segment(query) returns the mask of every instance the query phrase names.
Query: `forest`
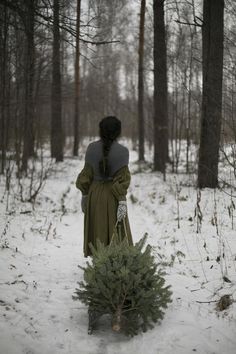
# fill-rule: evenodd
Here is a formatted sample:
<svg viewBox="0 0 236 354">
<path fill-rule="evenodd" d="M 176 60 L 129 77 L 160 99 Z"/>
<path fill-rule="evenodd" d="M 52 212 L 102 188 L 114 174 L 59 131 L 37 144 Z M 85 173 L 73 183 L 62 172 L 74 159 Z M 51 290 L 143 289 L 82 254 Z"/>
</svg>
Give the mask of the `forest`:
<svg viewBox="0 0 236 354">
<path fill-rule="evenodd" d="M 188 354 L 193 351 L 209 354 L 235 354 L 236 247 L 236 0 L 0 0 L 0 354 L 76 353 L 87 354 L 143 353 L 154 354 Z M 84 277 L 78 266 L 87 264 L 82 254 L 83 232 L 83 215 L 80 205 L 81 194 L 75 188 L 76 177 L 83 167 L 86 148 L 90 142 L 97 139 L 99 122 L 105 116 L 117 116 L 123 125 L 120 140 L 129 150 L 131 181 L 127 196 L 130 224 L 135 243 L 146 233 L 149 243 L 153 246 L 155 258 L 165 270 L 167 283 L 172 285 L 173 297 L 162 323 L 149 332 L 131 339 L 112 333 L 105 319 L 94 336 L 87 338 L 87 310 L 82 304 L 73 302 L 72 296 L 76 283 Z"/>
<path fill-rule="evenodd" d="M 155 1 L 152 8 L 152 2 L 141 2 L 139 7 L 138 1 L 123 1 L 87 1 L 83 3 L 70 1 L 56 1 L 52 3 L 45 1 L 1 1 L 1 174 L 5 173 L 13 155 L 20 173 L 27 170 L 29 160 L 38 156 L 44 145 L 50 142 L 51 157 L 61 162 L 66 151 L 76 157 L 83 137 L 97 135 L 96 126 L 101 117 L 112 114 L 121 118 L 123 125 L 123 135 L 132 140 L 133 147 L 139 151 L 138 160 L 143 161 L 145 143 L 154 147 L 153 168 L 163 172 L 169 163 L 172 172 L 178 173 L 181 148 L 185 150 L 186 173 L 194 172 L 198 164 L 198 187 L 214 187 L 218 186 L 218 174 L 219 152 L 230 165 L 235 178 L 235 109 L 234 105 L 235 85 L 235 5 L 233 1 L 226 1 L 225 8 L 221 0 L 211 8 L 207 1 L 203 5 L 201 1 Z M 198 147 L 199 153 L 191 157 L 191 145 Z"/>
</svg>

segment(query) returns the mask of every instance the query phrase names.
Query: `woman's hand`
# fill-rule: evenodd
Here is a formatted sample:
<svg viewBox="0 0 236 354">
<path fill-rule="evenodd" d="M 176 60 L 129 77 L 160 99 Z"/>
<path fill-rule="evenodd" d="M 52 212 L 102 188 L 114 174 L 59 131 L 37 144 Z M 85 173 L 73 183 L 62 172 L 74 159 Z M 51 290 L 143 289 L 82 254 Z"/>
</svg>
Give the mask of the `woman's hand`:
<svg viewBox="0 0 236 354">
<path fill-rule="evenodd" d="M 87 197 L 89 196 L 85 195 L 82 195 L 81 204 L 81 208 L 83 213 L 85 213 L 87 205 Z"/>
<path fill-rule="evenodd" d="M 125 201 L 119 201 L 117 212 L 117 221 L 119 222 L 123 220 L 126 216 L 127 212 L 127 202 Z"/>
</svg>

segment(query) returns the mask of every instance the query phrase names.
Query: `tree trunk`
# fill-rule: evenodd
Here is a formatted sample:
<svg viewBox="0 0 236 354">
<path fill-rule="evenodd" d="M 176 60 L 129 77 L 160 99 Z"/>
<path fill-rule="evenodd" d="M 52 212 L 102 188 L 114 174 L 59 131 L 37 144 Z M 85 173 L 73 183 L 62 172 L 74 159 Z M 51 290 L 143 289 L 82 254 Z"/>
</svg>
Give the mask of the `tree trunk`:
<svg viewBox="0 0 236 354">
<path fill-rule="evenodd" d="M 144 72 L 143 68 L 144 46 L 144 34 L 145 18 L 145 14 L 146 0 L 141 0 L 140 20 L 139 35 L 139 53 L 138 74 L 138 112 L 139 134 L 139 161 L 144 161 L 144 138 L 145 134 L 144 121 L 144 109 L 143 105 L 144 87 Z"/>
<path fill-rule="evenodd" d="M 16 13 L 13 18 L 14 20 L 15 26 L 13 34 L 15 39 L 18 50 L 16 50 L 15 55 L 15 90 L 14 94 L 13 99 L 16 103 L 14 106 L 13 120 L 14 140 L 15 150 L 16 156 L 15 154 L 17 169 L 17 173 L 19 176 L 21 171 L 22 165 L 21 167 L 22 159 L 22 149 L 24 125 L 24 94 L 23 90 L 22 83 L 24 83 L 24 74 L 22 68 L 24 64 L 24 56 L 25 50 L 24 46 L 21 46 L 21 43 L 24 43 L 25 39 L 25 33 L 19 31 L 16 25 L 17 23 L 17 18 Z"/>
<path fill-rule="evenodd" d="M 153 0 L 154 22 L 154 170 L 165 172 L 165 166 L 168 159 L 168 114 L 167 103 L 168 99 L 167 76 L 167 63 L 166 40 L 165 28 L 164 13 L 164 0 Z"/>
<path fill-rule="evenodd" d="M 6 103 L 7 105 L 6 98 L 6 85 L 7 63 L 7 47 L 8 25 L 8 21 L 7 10 L 6 6 L 1 6 L 2 13 L 1 20 L 5 24 L 2 26 L 0 26 L 0 82 L 1 86 L 0 99 L 0 103 L 1 111 L 0 109 L 1 121 L 1 133 L 0 137 L 1 153 L 1 169 L 0 174 L 4 174 L 5 167 L 6 151 Z"/>
<path fill-rule="evenodd" d="M 190 37 L 191 43 L 190 48 L 189 69 L 188 88 L 188 115 L 187 120 L 186 139 L 186 145 L 187 143 L 186 150 L 186 173 L 189 173 L 189 155 L 191 144 L 191 140 L 190 142 L 191 136 L 190 137 L 191 125 L 191 113 L 192 93 L 192 87 L 193 71 L 193 67 L 192 69 L 193 63 L 193 45 L 194 33 L 190 26 Z"/>
<path fill-rule="evenodd" d="M 77 10 L 76 31 L 76 49 L 75 70 L 75 98 L 74 125 L 74 141 L 73 154 L 74 156 L 78 156 L 79 141 L 79 108 L 80 88 L 80 38 L 79 40 L 80 34 L 80 20 L 81 4 L 81 0 L 77 0 Z"/>
<path fill-rule="evenodd" d="M 61 79 L 60 56 L 60 40 L 59 17 L 59 0 L 54 0 L 53 7 L 53 47 L 52 70 L 52 86 L 51 109 L 51 156 L 56 158 L 56 162 L 63 161 L 63 144 L 62 121 L 62 110 L 61 87 Z"/>
<path fill-rule="evenodd" d="M 198 187 L 201 188 L 205 187 L 214 188 L 218 186 L 218 170 L 219 150 L 222 112 L 222 87 L 223 65 L 223 48 L 224 26 L 224 0 L 204 0 L 203 11 L 203 29 L 202 34 L 203 56 L 203 85 L 202 108 L 201 129 L 198 174 Z"/>
<path fill-rule="evenodd" d="M 22 170 L 26 172 L 27 168 L 28 158 L 34 155 L 34 81 L 35 59 L 34 29 L 35 5 L 35 0 L 26 0 L 26 15 L 24 20 L 25 24 L 26 43 L 25 54 L 25 80 L 24 103 L 24 119 L 23 142 Z"/>
</svg>

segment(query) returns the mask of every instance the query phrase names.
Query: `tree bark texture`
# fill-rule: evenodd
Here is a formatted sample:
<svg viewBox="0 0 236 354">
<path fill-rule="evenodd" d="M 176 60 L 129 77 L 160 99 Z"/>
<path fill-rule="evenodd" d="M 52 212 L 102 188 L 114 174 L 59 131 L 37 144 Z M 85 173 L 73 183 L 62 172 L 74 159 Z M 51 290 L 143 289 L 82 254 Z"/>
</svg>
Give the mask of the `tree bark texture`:
<svg viewBox="0 0 236 354">
<path fill-rule="evenodd" d="M 59 0 L 54 0 L 53 7 L 53 46 L 52 69 L 52 86 L 51 109 L 51 156 L 55 158 L 57 162 L 63 161 L 63 143 L 62 120 L 62 108 L 61 85 L 60 48 L 60 37 L 59 18 L 59 14 L 60 4 Z"/>
<path fill-rule="evenodd" d="M 29 157 L 34 156 L 34 141 L 35 137 L 34 130 L 34 82 L 35 60 L 35 45 L 34 41 L 35 9 L 35 0 L 28 0 L 25 2 L 26 8 L 26 15 L 24 19 L 25 32 L 26 36 L 25 53 L 25 76 L 24 99 L 24 118 L 23 141 L 22 171 L 26 171 Z"/>
<path fill-rule="evenodd" d="M 0 107 L 1 107 L 0 111 L 1 133 L 0 137 L 1 159 L 1 169 L 0 173 L 3 174 L 5 169 L 6 149 L 6 92 L 6 84 L 7 62 L 7 45 L 8 27 L 7 8 L 3 5 L 0 9 L 2 12 L 1 17 L 1 21 L 5 24 L 2 26 L 0 26 L 0 83 L 1 87 L 0 96 Z"/>
<path fill-rule="evenodd" d="M 80 34 L 80 22 L 81 4 L 81 0 L 77 0 L 77 11 L 76 32 L 76 48 L 75 69 L 75 101 L 74 122 L 74 141 L 73 154 L 74 156 L 78 156 L 79 141 L 79 120 L 80 122 L 79 112 L 80 100 L 79 102 L 80 96 L 80 38 L 79 40 Z"/>
<path fill-rule="evenodd" d="M 140 20 L 139 35 L 139 52 L 138 75 L 138 120 L 139 142 L 139 161 L 144 161 L 144 138 L 145 134 L 144 119 L 144 109 L 143 105 L 144 89 L 144 69 L 143 65 L 144 51 L 144 43 L 145 21 L 145 14 L 146 0 L 141 0 Z"/>
<path fill-rule="evenodd" d="M 165 165 L 168 159 L 168 109 L 167 105 L 168 99 L 167 72 L 167 60 L 166 39 L 164 15 L 164 0 L 153 0 L 154 22 L 154 170 L 165 172 Z"/>
<path fill-rule="evenodd" d="M 203 24 L 202 35 L 203 57 L 203 86 L 202 107 L 201 130 L 199 155 L 198 176 L 198 187 L 201 188 L 205 187 L 214 188 L 218 186 L 218 169 L 219 151 L 222 111 L 222 88 L 223 66 L 223 48 L 224 26 L 224 0 L 205 0 L 203 7 Z"/>
</svg>

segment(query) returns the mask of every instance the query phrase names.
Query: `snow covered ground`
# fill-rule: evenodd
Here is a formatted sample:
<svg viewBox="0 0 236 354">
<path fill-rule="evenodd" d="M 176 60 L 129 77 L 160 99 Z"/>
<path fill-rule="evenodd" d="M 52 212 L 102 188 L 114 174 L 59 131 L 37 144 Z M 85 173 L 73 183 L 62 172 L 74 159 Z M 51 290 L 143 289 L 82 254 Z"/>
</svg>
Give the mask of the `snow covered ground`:
<svg viewBox="0 0 236 354">
<path fill-rule="evenodd" d="M 212 354 L 236 354 L 236 306 L 234 301 L 225 311 L 218 311 L 215 306 L 222 295 L 229 294 L 236 301 L 236 212 L 232 207 L 230 188 L 220 191 L 202 190 L 197 209 L 197 191 L 193 186 L 194 176 L 167 174 L 167 181 L 163 182 L 161 175 L 147 169 L 139 173 L 136 152 L 132 151 L 130 168 L 132 172 L 132 180 L 128 197 L 129 216 L 134 240 L 137 241 L 146 231 L 149 235 L 148 242 L 154 246 L 157 259 L 165 267 L 167 284 L 171 284 L 173 293 L 173 302 L 168 308 L 162 323 L 146 333 L 130 338 L 112 332 L 108 321 L 104 319 L 92 336 L 87 336 L 87 308 L 78 301 L 73 301 L 72 296 L 77 283 L 83 277 L 82 270 L 77 266 L 86 264 L 82 253 L 83 237 L 83 217 L 80 207 L 80 193 L 76 189 L 74 184 L 77 174 L 83 166 L 83 156 L 78 159 L 66 158 L 62 164 L 54 166 L 33 209 L 31 204 L 18 201 L 9 201 L 9 209 L 6 213 L 6 197 L 2 198 L 4 190 L 3 179 L 0 183 L 0 354 L 138 354 L 189 354 L 193 352 Z M 202 221 L 195 216 L 195 211 L 202 215 Z M 230 204 L 233 214 L 233 218 L 229 216 Z"/>
</svg>

